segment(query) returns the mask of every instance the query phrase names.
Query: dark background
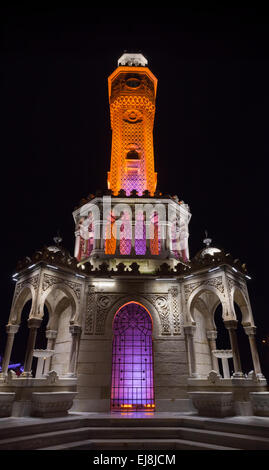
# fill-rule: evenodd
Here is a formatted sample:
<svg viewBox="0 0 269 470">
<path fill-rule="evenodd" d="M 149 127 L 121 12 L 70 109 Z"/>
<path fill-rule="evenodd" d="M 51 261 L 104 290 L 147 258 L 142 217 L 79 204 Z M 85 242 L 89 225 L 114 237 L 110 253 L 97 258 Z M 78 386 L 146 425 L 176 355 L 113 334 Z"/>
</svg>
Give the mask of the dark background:
<svg viewBox="0 0 269 470">
<path fill-rule="evenodd" d="M 28 8 L 10 7 L 1 9 L 1 119 L 1 191 L 2 224 L 0 342 L 0 354 L 4 353 L 5 333 L 15 283 L 11 279 L 18 260 L 51 242 L 59 229 L 65 245 L 73 255 L 74 231 L 72 211 L 82 197 L 106 187 L 106 178 L 110 163 L 111 135 L 107 86 L 107 77 L 116 68 L 118 59 L 124 51 L 143 53 L 148 60 L 150 69 L 158 77 L 157 104 L 154 132 L 155 159 L 159 190 L 176 195 L 190 205 L 192 216 L 189 228 L 191 258 L 201 249 L 205 228 L 215 244 L 246 263 L 252 279 L 248 284 L 257 331 L 257 341 L 264 372 L 269 377 L 269 323 L 266 298 L 266 283 L 267 182 L 269 83 L 269 19 L 267 11 L 250 8 L 241 9 L 231 8 L 201 10 L 188 8 L 145 8 L 142 4 L 127 8 Z M 23 361 L 23 357 L 12 355 L 13 360 Z"/>
</svg>

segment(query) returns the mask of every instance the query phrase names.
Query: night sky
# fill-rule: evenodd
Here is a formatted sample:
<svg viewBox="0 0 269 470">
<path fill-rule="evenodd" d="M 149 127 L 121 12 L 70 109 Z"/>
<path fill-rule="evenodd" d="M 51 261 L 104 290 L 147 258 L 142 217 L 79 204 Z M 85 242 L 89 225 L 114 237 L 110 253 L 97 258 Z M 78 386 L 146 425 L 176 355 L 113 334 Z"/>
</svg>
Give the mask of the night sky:
<svg viewBox="0 0 269 470">
<path fill-rule="evenodd" d="M 267 178 L 269 83 L 269 16 L 263 10 L 227 8 L 215 10 L 148 8 L 135 6 L 126 9 L 64 8 L 1 8 L 1 106 L 2 226 L 1 283 L 0 354 L 4 352 L 5 332 L 15 283 L 11 279 L 18 260 L 51 243 L 58 229 L 63 237 L 63 244 L 73 255 L 74 231 L 72 211 L 82 197 L 106 187 L 106 178 L 110 163 L 111 136 L 107 82 L 107 78 L 117 66 L 117 61 L 124 51 L 143 53 L 158 81 L 154 137 L 155 160 L 159 190 L 177 196 L 190 205 L 192 215 L 189 240 L 191 257 L 201 248 L 206 228 L 214 244 L 245 262 L 252 280 L 248 282 L 254 317 L 258 328 L 257 337 L 263 368 L 269 368 L 269 317 L 267 312 L 265 267 L 267 248 Z M 261 342 L 267 338 L 267 345 Z"/>
</svg>

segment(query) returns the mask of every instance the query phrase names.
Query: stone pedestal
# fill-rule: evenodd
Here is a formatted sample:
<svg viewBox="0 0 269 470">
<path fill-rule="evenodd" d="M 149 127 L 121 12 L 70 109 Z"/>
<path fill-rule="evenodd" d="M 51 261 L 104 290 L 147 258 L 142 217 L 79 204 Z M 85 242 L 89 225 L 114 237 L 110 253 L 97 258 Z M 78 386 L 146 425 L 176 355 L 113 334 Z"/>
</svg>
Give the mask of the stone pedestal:
<svg viewBox="0 0 269 470">
<path fill-rule="evenodd" d="M 66 416 L 68 414 L 68 410 L 72 407 L 74 398 L 78 394 L 75 392 L 69 392 L 66 391 L 62 392 L 33 392 L 32 397 L 32 404 L 31 415 L 45 418 Z"/>
<path fill-rule="evenodd" d="M 12 412 L 12 408 L 13 402 L 15 398 L 15 393 L 13 392 L 0 392 L 0 417 L 6 417 L 11 416 Z"/>
<path fill-rule="evenodd" d="M 222 360 L 223 376 L 226 380 L 226 378 L 230 378 L 230 372 L 229 368 L 228 359 L 233 357 L 233 355 L 232 350 L 212 350 L 213 355 L 217 358 L 219 358 Z"/>
<path fill-rule="evenodd" d="M 38 349 L 33 351 L 33 356 L 38 358 L 38 360 L 36 372 L 36 378 L 41 378 L 44 372 L 44 365 L 45 361 L 53 355 L 54 351 L 55 350 L 42 350 Z"/>
<path fill-rule="evenodd" d="M 269 392 L 250 392 L 249 395 L 251 402 L 253 410 L 253 414 L 257 416 L 264 416 L 269 417 Z"/>
</svg>

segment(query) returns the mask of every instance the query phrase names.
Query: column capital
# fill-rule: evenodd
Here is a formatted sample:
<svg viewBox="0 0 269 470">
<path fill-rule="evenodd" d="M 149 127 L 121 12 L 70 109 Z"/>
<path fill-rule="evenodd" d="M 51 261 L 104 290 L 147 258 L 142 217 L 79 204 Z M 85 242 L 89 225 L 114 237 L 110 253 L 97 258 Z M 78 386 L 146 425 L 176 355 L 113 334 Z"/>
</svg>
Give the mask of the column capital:
<svg viewBox="0 0 269 470">
<path fill-rule="evenodd" d="M 42 320 L 41 318 L 29 318 L 27 322 L 28 324 L 28 328 L 39 328 L 41 324 Z"/>
<path fill-rule="evenodd" d="M 184 332 L 186 335 L 193 336 L 195 332 L 196 328 L 196 325 L 187 325 L 182 328 L 184 328 Z"/>
<path fill-rule="evenodd" d="M 82 328 L 78 325 L 70 325 L 69 328 L 70 333 L 73 335 L 80 335 L 82 330 Z"/>
<path fill-rule="evenodd" d="M 15 324 L 7 324 L 6 327 L 6 333 L 9 334 L 16 334 L 18 332 L 19 326 L 18 324 L 14 325 Z"/>
<path fill-rule="evenodd" d="M 249 336 L 256 335 L 256 330 L 257 330 L 256 326 L 252 325 L 253 326 L 244 326 L 244 330 L 247 335 Z"/>
<path fill-rule="evenodd" d="M 237 329 L 237 327 L 238 321 L 234 319 L 232 320 L 227 320 L 225 321 L 224 319 L 224 324 L 227 330 L 228 329 Z"/>
<path fill-rule="evenodd" d="M 217 330 L 207 330 L 206 333 L 208 339 L 210 339 L 215 340 L 217 337 Z"/>
<path fill-rule="evenodd" d="M 57 330 L 46 330 L 46 338 L 49 339 L 55 339 L 57 336 Z"/>
</svg>

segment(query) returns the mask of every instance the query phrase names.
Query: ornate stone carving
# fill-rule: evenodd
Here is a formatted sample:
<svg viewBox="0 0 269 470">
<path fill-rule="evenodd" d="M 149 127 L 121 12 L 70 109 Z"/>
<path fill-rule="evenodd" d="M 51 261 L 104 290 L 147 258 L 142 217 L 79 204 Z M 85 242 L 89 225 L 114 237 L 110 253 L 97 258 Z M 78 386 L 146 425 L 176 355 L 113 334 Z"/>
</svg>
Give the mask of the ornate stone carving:
<svg viewBox="0 0 269 470">
<path fill-rule="evenodd" d="M 181 317 L 178 306 L 178 294 L 179 292 L 177 287 L 173 287 L 168 290 L 168 293 L 170 302 L 170 306 L 172 314 L 173 322 L 174 335 L 179 335 L 181 332 Z"/>
<path fill-rule="evenodd" d="M 63 278 L 45 273 L 43 279 L 42 286 L 42 290 L 45 291 L 51 286 L 55 284 L 64 284 L 68 286 L 72 289 L 78 300 L 79 301 L 80 300 L 81 290 L 81 286 L 80 284 L 73 281 L 70 281 L 64 278 Z"/>
<path fill-rule="evenodd" d="M 39 273 L 26 279 L 16 284 L 16 286 L 13 299 L 13 305 L 14 305 L 18 297 L 22 291 L 25 286 L 29 285 L 29 284 L 33 286 L 34 290 L 36 291 L 39 284 L 39 279 L 40 275 Z"/>
<path fill-rule="evenodd" d="M 109 295 L 97 294 L 97 303 L 96 314 L 95 333 L 96 335 L 100 335 L 104 334 L 105 330 L 105 324 L 107 316 L 109 312 L 113 305 L 118 300 L 122 297 L 124 297 L 122 295 L 112 294 Z"/>
<path fill-rule="evenodd" d="M 209 286 L 214 287 L 219 290 L 219 291 L 224 297 L 224 287 L 222 279 L 222 276 L 218 276 L 210 279 L 204 279 L 206 280 L 191 283 L 184 286 L 185 297 L 186 303 L 194 290 L 201 286 Z"/>
<path fill-rule="evenodd" d="M 85 324 L 85 328 L 84 333 L 87 334 L 93 334 L 94 330 L 94 323 L 96 308 L 96 297 L 95 288 L 91 285 L 88 289 L 86 301 L 86 311 Z"/>
<path fill-rule="evenodd" d="M 147 297 L 152 304 L 154 305 L 158 312 L 161 323 L 162 331 L 161 329 L 161 334 L 164 335 L 171 335 L 169 316 L 170 310 L 169 312 L 168 296 L 167 294 L 159 295 L 155 295 L 151 294 L 153 295 L 147 296 Z"/>
</svg>

